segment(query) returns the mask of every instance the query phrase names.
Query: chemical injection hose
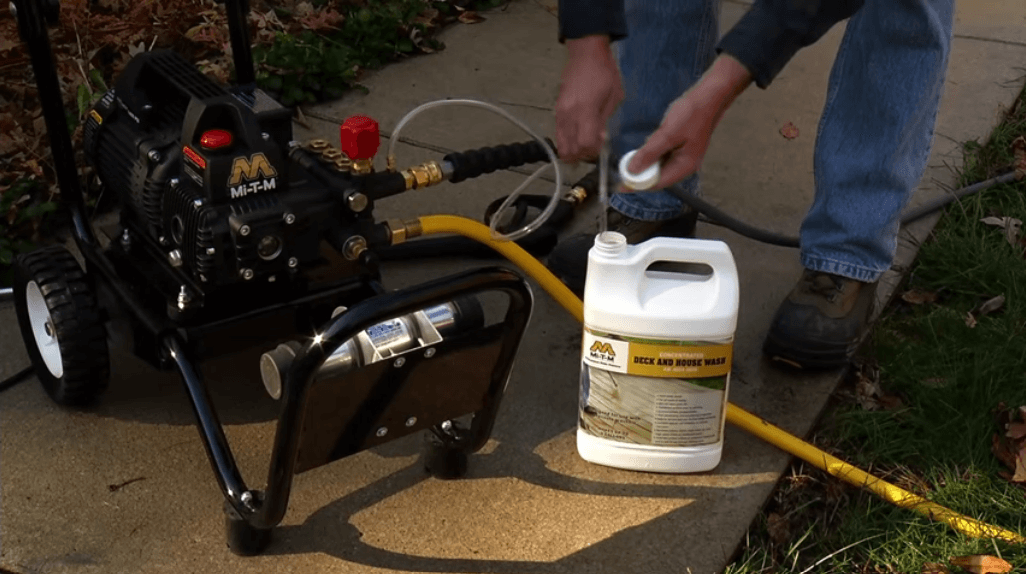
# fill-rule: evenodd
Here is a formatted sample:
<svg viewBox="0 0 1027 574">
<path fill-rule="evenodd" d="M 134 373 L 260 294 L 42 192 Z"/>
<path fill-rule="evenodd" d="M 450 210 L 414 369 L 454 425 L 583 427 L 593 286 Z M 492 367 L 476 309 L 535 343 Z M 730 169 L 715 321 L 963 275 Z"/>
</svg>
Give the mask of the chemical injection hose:
<svg viewBox="0 0 1027 574">
<path fill-rule="evenodd" d="M 1015 544 L 1025 544 L 1025 539 L 1017 533 L 979 521 L 955 512 L 871 475 L 823 451 L 733 404 L 728 403 L 726 421 L 854 486 L 867 489 L 890 503 L 919 513 L 933 520 L 944 522 L 963 534 L 979 538 L 996 538 Z M 492 239 L 489 228 L 473 220 L 457 216 L 433 215 L 419 217 L 423 234 L 457 234 L 490 246 L 519 267 L 542 286 L 555 300 L 580 322 L 583 320 L 583 302 L 539 262 L 516 244 Z"/>
</svg>

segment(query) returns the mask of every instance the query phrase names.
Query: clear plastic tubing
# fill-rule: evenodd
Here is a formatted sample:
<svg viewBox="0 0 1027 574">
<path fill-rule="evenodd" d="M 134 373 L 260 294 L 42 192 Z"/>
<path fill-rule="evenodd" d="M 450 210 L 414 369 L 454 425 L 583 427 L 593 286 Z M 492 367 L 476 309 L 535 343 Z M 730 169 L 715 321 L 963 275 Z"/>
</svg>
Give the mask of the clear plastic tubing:
<svg viewBox="0 0 1027 574">
<path fill-rule="evenodd" d="M 551 163 L 541 167 L 525 180 L 501 205 L 491 219 L 489 228 L 493 239 L 504 241 L 514 241 L 524 237 L 536 230 L 552 215 L 558 205 L 561 196 L 562 182 L 561 172 L 556 154 L 547 142 L 522 122 L 503 109 L 489 103 L 468 99 L 433 100 L 408 112 L 398 123 L 390 139 L 388 150 L 388 157 L 394 157 L 395 145 L 399 140 L 402 129 L 417 115 L 432 108 L 443 106 L 456 106 L 475 107 L 487 110 L 502 116 L 521 129 L 542 145 L 548 156 Z M 555 188 L 551 199 L 539 216 L 521 228 L 508 234 L 500 234 L 496 227 L 501 220 L 500 214 L 507 210 L 522 192 L 549 167 L 553 167 L 555 174 Z"/>
</svg>

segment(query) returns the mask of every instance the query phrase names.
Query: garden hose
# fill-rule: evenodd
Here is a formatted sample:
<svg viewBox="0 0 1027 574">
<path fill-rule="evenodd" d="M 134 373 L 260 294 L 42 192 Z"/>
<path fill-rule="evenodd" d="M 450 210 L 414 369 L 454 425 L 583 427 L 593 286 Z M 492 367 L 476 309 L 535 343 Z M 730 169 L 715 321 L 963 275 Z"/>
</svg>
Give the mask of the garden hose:
<svg viewBox="0 0 1027 574">
<path fill-rule="evenodd" d="M 868 490 L 894 505 L 917 512 L 933 520 L 944 522 L 963 534 L 978 538 L 996 538 L 1015 544 L 1025 544 L 1025 539 L 1017 533 L 979 521 L 955 512 L 871 475 L 827 453 L 729 402 L 727 410 L 726 421 L 848 483 Z M 458 234 L 490 246 L 524 271 L 555 299 L 560 305 L 579 321 L 583 321 L 583 302 L 537 260 L 513 242 L 496 241 L 491 236 L 489 228 L 473 220 L 457 216 L 431 215 L 417 219 L 422 235 Z"/>
</svg>

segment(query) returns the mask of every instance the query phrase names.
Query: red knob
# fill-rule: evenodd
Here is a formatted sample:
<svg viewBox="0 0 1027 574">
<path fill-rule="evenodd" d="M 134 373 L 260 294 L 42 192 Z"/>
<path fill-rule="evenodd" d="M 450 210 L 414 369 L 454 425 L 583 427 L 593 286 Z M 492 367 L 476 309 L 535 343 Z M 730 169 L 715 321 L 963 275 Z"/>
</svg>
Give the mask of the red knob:
<svg viewBox="0 0 1027 574">
<path fill-rule="evenodd" d="M 340 130 L 341 150 L 353 160 L 371 159 L 375 156 L 380 143 L 378 123 L 371 118 L 364 116 L 351 116 L 341 125 Z"/>
</svg>

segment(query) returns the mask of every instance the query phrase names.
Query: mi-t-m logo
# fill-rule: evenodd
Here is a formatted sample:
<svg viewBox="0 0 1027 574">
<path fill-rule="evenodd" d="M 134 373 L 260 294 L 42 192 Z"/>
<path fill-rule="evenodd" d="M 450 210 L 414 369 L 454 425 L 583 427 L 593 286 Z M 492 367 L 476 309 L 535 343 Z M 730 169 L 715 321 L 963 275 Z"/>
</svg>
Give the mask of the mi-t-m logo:
<svg viewBox="0 0 1027 574">
<path fill-rule="evenodd" d="M 237 157 L 233 160 L 232 171 L 228 183 L 231 199 L 239 198 L 249 194 L 276 189 L 277 172 L 263 153 L 258 152 L 247 158 L 243 156 Z"/>
<path fill-rule="evenodd" d="M 599 360 L 614 361 L 616 354 L 610 343 L 606 343 L 596 340 L 590 348 L 590 354 L 592 358 Z"/>
</svg>

